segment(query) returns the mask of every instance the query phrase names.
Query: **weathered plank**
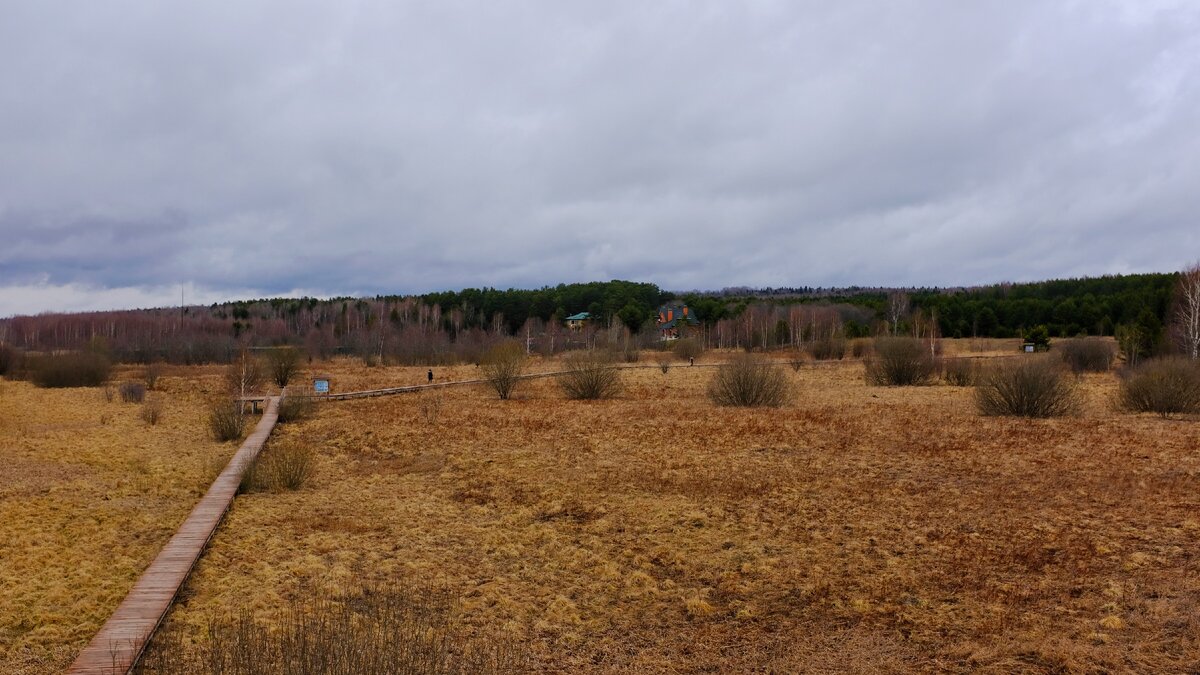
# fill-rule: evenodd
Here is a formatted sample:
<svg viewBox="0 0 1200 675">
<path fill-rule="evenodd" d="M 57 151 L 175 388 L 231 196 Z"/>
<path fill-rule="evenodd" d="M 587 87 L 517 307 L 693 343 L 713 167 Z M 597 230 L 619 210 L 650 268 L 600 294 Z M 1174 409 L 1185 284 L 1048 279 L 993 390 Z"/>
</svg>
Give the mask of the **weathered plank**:
<svg viewBox="0 0 1200 675">
<path fill-rule="evenodd" d="M 278 398 L 267 398 L 268 405 L 261 420 L 177 531 L 144 572 L 110 618 L 77 657 L 67 672 L 76 675 L 108 675 L 129 673 L 169 609 L 176 595 L 234 499 L 244 471 L 257 455 L 273 429 L 278 417 Z"/>
</svg>

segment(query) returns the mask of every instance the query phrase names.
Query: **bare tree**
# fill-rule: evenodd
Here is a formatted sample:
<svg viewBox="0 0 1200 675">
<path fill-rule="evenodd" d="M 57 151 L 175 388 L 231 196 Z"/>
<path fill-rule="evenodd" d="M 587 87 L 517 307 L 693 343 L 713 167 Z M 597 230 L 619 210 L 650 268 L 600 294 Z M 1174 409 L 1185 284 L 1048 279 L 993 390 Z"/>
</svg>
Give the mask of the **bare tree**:
<svg viewBox="0 0 1200 675">
<path fill-rule="evenodd" d="M 887 319 L 891 327 L 891 333 L 893 336 L 897 335 L 899 321 L 907 315 L 910 303 L 908 295 L 901 291 L 895 291 L 888 294 L 886 311 L 887 313 Z"/>
<path fill-rule="evenodd" d="M 1174 331 L 1183 351 L 1192 359 L 1200 359 L 1200 261 L 1182 271 L 1176 290 L 1176 306 L 1174 318 Z"/>
<path fill-rule="evenodd" d="M 238 398 L 244 398 L 255 389 L 259 387 L 264 383 L 266 378 L 258 359 L 247 350 L 242 349 L 232 363 L 227 367 L 225 379 L 228 387 Z"/>
</svg>

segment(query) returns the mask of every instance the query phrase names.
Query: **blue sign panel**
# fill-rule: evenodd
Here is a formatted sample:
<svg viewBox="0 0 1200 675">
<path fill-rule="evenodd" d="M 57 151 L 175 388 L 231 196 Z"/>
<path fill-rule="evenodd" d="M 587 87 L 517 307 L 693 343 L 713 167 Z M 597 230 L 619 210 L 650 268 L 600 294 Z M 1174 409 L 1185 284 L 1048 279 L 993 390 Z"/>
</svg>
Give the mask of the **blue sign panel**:
<svg viewBox="0 0 1200 675">
<path fill-rule="evenodd" d="M 315 393 L 322 394 L 329 394 L 329 381 L 324 379 L 318 379 L 314 381 L 314 387 Z"/>
</svg>

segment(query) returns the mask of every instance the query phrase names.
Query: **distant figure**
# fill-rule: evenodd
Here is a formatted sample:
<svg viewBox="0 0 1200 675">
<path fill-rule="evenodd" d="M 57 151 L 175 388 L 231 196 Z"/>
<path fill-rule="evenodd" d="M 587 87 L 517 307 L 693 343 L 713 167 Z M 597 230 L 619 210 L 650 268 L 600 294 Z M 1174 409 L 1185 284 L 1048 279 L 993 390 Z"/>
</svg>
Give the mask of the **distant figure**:
<svg viewBox="0 0 1200 675">
<path fill-rule="evenodd" d="M 429 383 L 433 382 L 434 377 L 432 369 L 429 369 L 427 375 L 427 379 Z"/>
<path fill-rule="evenodd" d="M 689 357 L 689 366 L 694 366 L 694 357 Z"/>
</svg>

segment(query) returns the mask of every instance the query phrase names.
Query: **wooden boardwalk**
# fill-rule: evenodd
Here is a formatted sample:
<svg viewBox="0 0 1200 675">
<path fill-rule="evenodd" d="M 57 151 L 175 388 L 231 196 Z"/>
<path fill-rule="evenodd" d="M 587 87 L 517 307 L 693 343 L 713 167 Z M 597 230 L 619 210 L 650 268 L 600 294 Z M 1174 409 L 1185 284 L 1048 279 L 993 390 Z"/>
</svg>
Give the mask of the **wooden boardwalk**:
<svg viewBox="0 0 1200 675">
<path fill-rule="evenodd" d="M 123 674 L 130 671 L 169 609 L 177 593 L 215 531 L 236 495 L 244 470 L 255 459 L 277 422 L 278 398 L 268 398 L 266 410 L 258 424 L 178 530 L 144 572 L 114 613 L 73 662 L 67 673 L 80 675 Z"/>
<path fill-rule="evenodd" d="M 68 675 L 112 675 L 130 672 L 173 603 L 174 599 L 233 501 L 245 469 L 256 458 L 277 422 L 279 397 L 263 395 L 239 398 L 242 403 L 267 404 L 261 420 L 180 527 L 141 576 L 113 614 L 78 656 L 67 671 Z M 347 392 L 316 396 L 318 400 L 336 401 L 393 395 L 458 386 L 487 384 L 487 378 Z M 559 376 L 565 370 L 521 375 L 521 380 Z M 671 368 L 714 368 L 723 363 L 689 365 L 671 364 Z M 631 365 L 621 369 L 659 368 L 659 365 Z"/>
</svg>

